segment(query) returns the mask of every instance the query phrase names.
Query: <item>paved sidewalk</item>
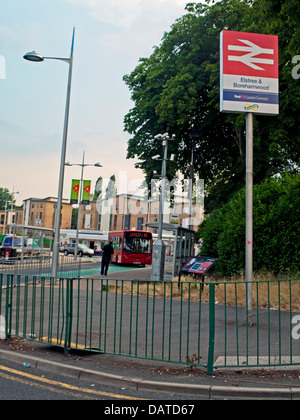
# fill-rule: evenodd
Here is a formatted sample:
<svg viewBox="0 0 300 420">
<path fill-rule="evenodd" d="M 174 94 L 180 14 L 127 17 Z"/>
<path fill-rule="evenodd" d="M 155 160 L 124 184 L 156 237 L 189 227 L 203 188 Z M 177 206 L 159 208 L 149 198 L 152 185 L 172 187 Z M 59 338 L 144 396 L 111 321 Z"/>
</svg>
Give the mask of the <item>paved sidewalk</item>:
<svg viewBox="0 0 300 420">
<path fill-rule="evenodd" d="M 165 393 L 167 400 L 168 394 L 182 395 L 182 399 L 189 399 L 189 396 L 198 397 L 204 399 L 271 399 L 300 400 L 300 373 L 299 369 L 284 370 L 264 369 L 243 370 L 239 369 L 233 370 L 216 370 L 212 376 L 207 375 L 206 370 L 199 368 L 192 368 L 160 362 L 153 362 L 146 360 L 138 360 L 124 357 L 94 353 L 74 351 L 68 356 L 64 355 L 63 349 L 20 339 L 13 339 L 9 341 L 0 340 L 0 364 L 6 359 L 20 364 L 29 364 L 31 369 L 37 368 L 59 373 L 71 377 L 105 385 L 142 391 L 150 391 L 154 393 Z"/>
</svg>

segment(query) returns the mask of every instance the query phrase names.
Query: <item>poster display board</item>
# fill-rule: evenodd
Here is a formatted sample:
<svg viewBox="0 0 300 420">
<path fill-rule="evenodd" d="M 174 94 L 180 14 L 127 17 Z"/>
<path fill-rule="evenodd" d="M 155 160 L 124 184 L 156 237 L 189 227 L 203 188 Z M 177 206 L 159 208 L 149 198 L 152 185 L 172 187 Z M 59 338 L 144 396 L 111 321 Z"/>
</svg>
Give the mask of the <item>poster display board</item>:
<svg viewBox="0 0 300 420">
<path fill-rule="evenodd" d="M 196 278 L 199 277 L 202 281 L 202 291 L 203 289 L 204 281 L 204 277 L 207 272 L 214 266 L 218 259 L 209 257 L 195 256 L 196 257 L 191 257 L 183 266 L 179 274 L 178 283 L 178 289 L 180 286 L 181 276 L 184 275 L 190 275 Z"/>
<path fill-rule="evenodd" d="M 189 259 L 184 265 L 181 270 L 182 275 L 183 274 L 189 274 L 193 275 L 202 276 L 201 277 L 207 273 L 213 266 L 216 263 L 217 259 L 215 258 L 197 256 Z"/>
</svg>

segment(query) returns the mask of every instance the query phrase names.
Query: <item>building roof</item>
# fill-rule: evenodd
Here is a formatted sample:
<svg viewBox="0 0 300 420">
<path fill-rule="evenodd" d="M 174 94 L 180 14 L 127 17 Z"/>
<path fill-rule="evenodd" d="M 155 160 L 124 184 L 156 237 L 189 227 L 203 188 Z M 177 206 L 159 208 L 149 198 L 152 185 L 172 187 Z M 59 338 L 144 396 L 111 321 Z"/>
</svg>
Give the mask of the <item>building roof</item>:
<svg viewBox="0 0 300 420">
<path fill-rule="evenodd" d="M 50 197 L 52 196 L 44 198 L 38 198 L 32 197 L 22 200 L 25 201 L 29 201 L 29 200 L 33 201 L 44 202 L 48 201 L 53 202 L 57 202 L 57 198 L 55 197 Z M 69 200 L 65 198 L 63 198 L 62 200 L 65 204 L 67 203 L 68 205 L 69 201 Z"/>
</svg>

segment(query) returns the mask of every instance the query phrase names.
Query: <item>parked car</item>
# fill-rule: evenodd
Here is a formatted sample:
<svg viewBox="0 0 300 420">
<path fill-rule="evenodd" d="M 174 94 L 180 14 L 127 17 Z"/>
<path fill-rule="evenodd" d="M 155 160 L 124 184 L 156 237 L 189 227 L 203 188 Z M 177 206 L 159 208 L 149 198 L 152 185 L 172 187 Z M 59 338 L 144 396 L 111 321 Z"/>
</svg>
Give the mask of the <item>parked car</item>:
<svg viewBox="0 0 300 420">
<path fill-rule="evenodd" d="M 78 250 L 77 252 L 79 257 L 81 257 L 84 255 L 91 257 L 94 255 L 94 250 L 87 247 L 87 245 L 79 244 L 78 245 Z M 65 245 L 64 250 L 64 255 L 73 254 L 75 254 L 75 243 L 73 243 Z"/>
</svg>

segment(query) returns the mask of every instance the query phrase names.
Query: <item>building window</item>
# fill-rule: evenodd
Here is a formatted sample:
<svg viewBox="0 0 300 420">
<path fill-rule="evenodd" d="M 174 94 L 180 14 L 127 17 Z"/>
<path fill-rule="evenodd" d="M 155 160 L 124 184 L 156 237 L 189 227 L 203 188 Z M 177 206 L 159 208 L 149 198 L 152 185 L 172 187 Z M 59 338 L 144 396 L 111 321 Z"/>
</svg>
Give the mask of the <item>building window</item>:
<svg viewBox="0 0 300 420">
<path fill-rule="evenodd" d="M 117 224 L 117 215 L 114 215 L 113 229 L 116 230 Z"/>
<path fill-rule="evenodd" d="M 126 214 L 124 218 L 124 230 L 129 230 L 130 228 L 130 217 L 131 219 L 130 215 L 131 216 L 130 214 Z"/>
<path fill-rule="evenodd" d="M 144 219 L 143 217 L 139 217 L 137 220 L 137 230 L 143 230 Z"/>
</svg>

